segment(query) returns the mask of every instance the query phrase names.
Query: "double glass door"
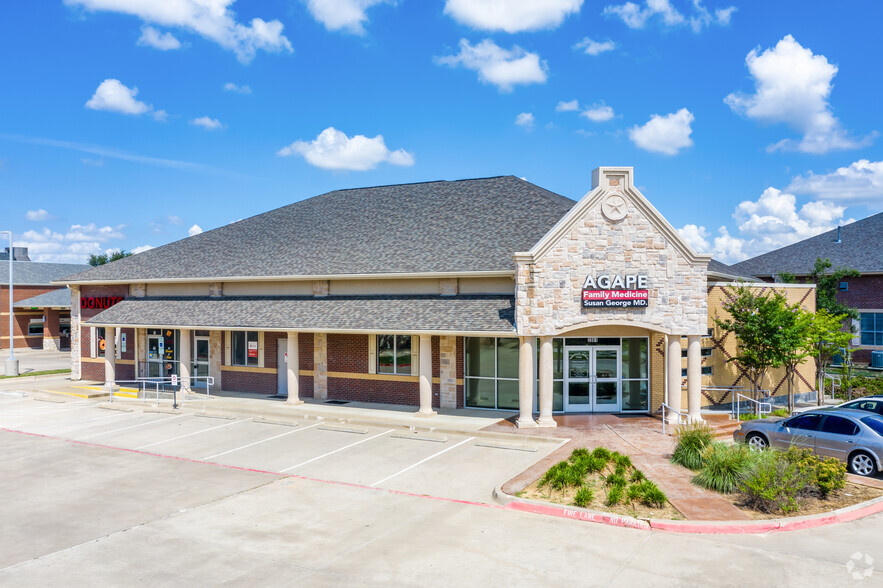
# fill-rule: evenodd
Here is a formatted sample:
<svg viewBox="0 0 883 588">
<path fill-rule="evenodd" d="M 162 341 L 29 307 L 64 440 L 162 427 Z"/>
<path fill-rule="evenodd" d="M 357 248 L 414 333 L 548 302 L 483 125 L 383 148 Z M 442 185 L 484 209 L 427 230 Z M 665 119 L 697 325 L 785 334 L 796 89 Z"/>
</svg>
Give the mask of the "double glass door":
<svg viewBox="0 0 883 588">
<path fill-rule="evenodd" d="M 592 347 L 567 347 L 566 366 L 565 371 L 564 410 L 568 412 L 616 412 L 620 410 L 620 375 L 619 371 L 620 361 L 620 348 L 614 347 L 590 346 Z"/>
</svg>

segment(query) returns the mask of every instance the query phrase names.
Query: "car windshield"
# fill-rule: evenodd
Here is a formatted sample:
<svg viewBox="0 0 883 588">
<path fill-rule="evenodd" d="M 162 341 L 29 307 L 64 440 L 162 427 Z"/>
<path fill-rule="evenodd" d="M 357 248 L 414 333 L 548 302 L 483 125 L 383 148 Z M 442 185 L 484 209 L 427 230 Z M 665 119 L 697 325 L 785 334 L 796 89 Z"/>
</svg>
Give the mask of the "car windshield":
<svg viewBox="0 0 883 588">
<path fill-rule="evenodd" d="M 877 434 L 883 438 L 883 418 L 875 416 L 869 416 L 861 419 L 861 421 L 874 431 Z"/>
</svg>

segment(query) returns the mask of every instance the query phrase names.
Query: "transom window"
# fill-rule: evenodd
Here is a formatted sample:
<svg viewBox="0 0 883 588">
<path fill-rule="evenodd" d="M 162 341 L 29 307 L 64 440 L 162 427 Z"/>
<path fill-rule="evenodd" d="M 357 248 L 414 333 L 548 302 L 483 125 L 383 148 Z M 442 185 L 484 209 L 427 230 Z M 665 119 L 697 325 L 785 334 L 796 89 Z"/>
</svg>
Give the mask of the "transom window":
<svg viewBox="0 0 883 588">
<path fill-rule="evenodd" d="M 258 332 L 254 331 L 233 331 L 231 334 L 231 364 L 235 366 L 257 366 L 259 361 L 258 340 Z"/>
<path fill-rule="evenodd" d="M 408 335 L 377 335 L 377 373 L 411 375 L 413 371 L 412 350 L 412 338 Z"/>
<path fill-rule="evenodd" d="M 861 345 L 883 346 L 883 313 L 860 313 Z"/>
</svg>

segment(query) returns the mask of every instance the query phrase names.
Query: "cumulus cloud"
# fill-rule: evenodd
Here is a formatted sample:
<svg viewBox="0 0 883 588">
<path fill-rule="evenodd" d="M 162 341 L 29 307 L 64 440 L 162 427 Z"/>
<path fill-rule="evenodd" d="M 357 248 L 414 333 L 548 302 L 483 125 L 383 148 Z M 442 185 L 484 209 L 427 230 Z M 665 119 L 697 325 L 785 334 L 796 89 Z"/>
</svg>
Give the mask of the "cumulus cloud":
<svg viewBox="0 0 883 588">
<path fill-rule="evenodd" d="M 204 231 L 203 230 L 198 224 L 193 224 L 188 230 L 188 236 L 192 237 L 193 236 L 200 234 Z"/>
<path fill-rule="evenodd" d="M 691 124 L 694 120 L 693 114 L 684 107 L 675 113 L 671 113 L 663 116 L 654 114 L 649 121 L 642 126 L 633 126 L 628 132 L 630 138 L 639 148 L 649 151 L 670 155 L 675 155 L 682 149 L 690 146 L 694 143 L 690 138 L 692 131 Z"/>
<path fill-rule="evenodd" d="M 232 82 L 226 82 L 223 87 L 224 91 L 231 92 L 248 95 L 252 93 L 250 86 L 246 85 L 238 85 Z"/>
<path fill-rule="evenodd" d="M 671 4 L 670 0 L 646 0 L 642 6 L 631 1 L 620 5 L 609 5 L 604 8 L 603 14 L 619 18 L 631 29 L 642 29 L 652 20 L 661 21 L 664 26 L 673 27 L 685 25 L 690 26 L 693 31 L 698 33 L 704 28 L 712 25 L 729 26 L 732 15 L 737 9 L 733 6 L 717 9 L 713 13 L 706 8 L 701 0 L 693 0 L 686 16 Z"/>
<path fill-rule="evenodd" d="M 180 41 L 169 32 L 162 33 L 154 27 L 145 25 L 141 28 L 142 34 L 136 43 L 141 46 L 149 46 L 163 51 L 176 50 L 182 46 Z"/>
<path fill-rule="evenodd" d="M 538 2 L 534 0 L 446 0 L 444 12 L 458 22 L 476 29 L 512 33 L 535 30 L 557 28 L 567 16 L 578 13 L 584 0 L 545 0 Z"/>
<path fill-rule="evenodd" d="M 688 224 L 677 230 L 681 237 L 698 253 L 706 253 L 711 252 L 711 247 L 708 240 L 709 234 L 704 226 L 698 226 L 694 224 Z"/>
<path fill-rule="evenodd" d="M 25 219 L 32 221 L 43 221 L 51 219 L 53 217 L 44 209 L 38 209 L 36 210 L 29 210 L 26 212 Z"/>
<path fill-rule="evenodd" d="M 857 140 L 848 136 L 833 113 L 828 100 L 832 90 L 832 81 L 838 70 L 837 66 L 828 62 L 826 56 L 813 54 L 811 50 L 800 45 L 791 35 L 787 35 L 774 46 L 761 52 L 756 48 L 749 52 L 746 58 L 746 64 L 755 84 L 755 94 L 747 94 L 739 92 L 729 94 L 723 101 L 736 113 L 765 123 L 783 123 L 804 135 L 800 140 L 785 139 L 769 147 L 769 150 L 795 150 L 810 153 L 821 154 L 833 150 L 854 149 L 868 144 L 873 137 Z"/>
<path fill-rule="evenodd" d="M 793 178 L 786 190 L 800 194 L 811 194 L 820 199 L 852 205 L 863 204 L 875 210 L 883 210 L 883 161 L 872 162 L 866 159 L 861 159 L 845 167 L 840 167 L 836 171 L 826 174 L 816 174 L 811 171 L 806 174 Z"/>
<path fill-rule="evenodd" d="M 382 134 L 371 138 L 362 135 L 356 135 L 351 138 L 332 126 L 322 131 L 314 141 L 296 141 L 276 152 L 280 156 L 302 156 L 309 164 L 323 169 L 363 171 L 373 169 L 382 162 L 403 166 L 412 166 L 415 160 L 413 154 L 401 149 L 391 151 L 386 147 Z"/>
<path fill-rule="evenodd" d="M 565 112 L 578 111 L 579 107 L 578 100 L 575 99 L 570 101 L 560 101 L 555 108 L 556 112 Z"/>
<path fill-rule="evenodd" d="M 364 24 L 367 20 L 366 10 L 375 5 L 382 3 L 386 0 L 306 0 L 308 12 L 329 31 L 336 31 L 341 30 L 355 34 L 361 35 L 365 33 Z"/>
<path fill-rule="evenodd" d="M 116 79 L 105 79 L 98 87 L 91 98 L 84 104 L 88 108 L 94 110 L 107 111 L 131 115 L 140 115 L 149 112 L 156 120 L 164 121 L 168 114 L 163 110 L 155 110 L 153 106 L 140 101 L 135 98 L 139 91 L 137 87 L 129 88 Z"/>
<path fill-rule="evenodd" d="M 574 45 L 574 49 L 579 50 L 588 55 L 596 56 L 602 53 L 614 50 L 616 46 L 614 42 L 609 40 L 602 42 L 595 41 L 588 37 L 586 37 L 581 41 Z"/>
<path fill-rule="evenodd" d="M 268 52 L 293 51 L 290 42 L 282 33 L 284 25 L 278 20 L 266 21 L 260 18 L 253 18 L 248 25 L 237 22 L 231 6 L 236 0 L 170 0 L 161 2 L 148 0 L 64 0 L 65 4 L 94 12 L 115 12 L 135 16 L 145 23 L 184 30 L 214 42 L 235 54 L 240 62 L 249 63 L 260 49 Z"/>
<path fill-rule="evenodd" d="M 604 122 L 612 119 L 615 117 L 615 113 L 612 107 L 605 105 L 595 105 L 594 107 L 588 108 L 580 113 L 580 115 L 594 122 Z"/>
<path fill-rule="evenodd" d="M 149 250 L 154 248 L 154 246 L 148 245 L 144 245 L 133 248 L 130 253 L 137 254 L 142 253 Z"/>
<path fill-rule="evenodd" d="M 101 227 L 93 223 L 83 225 L 79 224 L 71 225 L 67 231 L 54 231 L 47 227 L 37 230 L 27 230 L 16 239 L 17 246 L 28 247 L 30 256 L 34 261 L 43 262 L 74 263 L 84 263 L 90 253 L 102 252 L 108 242 L 122 240 L 125 236 L 122 231 L 124 224 L 116 227 L 106 226 Z"/>
<path fill-rule="evenodd" d="M 515 120 L 515 124 L 524 128 L 528 129 L 532 129 L 534 125 L 535 121 L 534 115 L 528 112 L 524 112 L 517 115 Z"/>
<path fill-rule="evenodd" d="M 500 47 L 488 39 L 473 46 L 464 38 L 459 43 L 460 53 L 453 55 L 436 58 L 437 63 L 454 67 L 461 66 L 477 72 L 480 82 L 495 85 L 502 92 L 512 92 L 513 86 L 546 82 L 548 67 L 545 61 L 541 60 L 538 54 L 529 52 L 517 46 L 509 50 Z"/>
<path fill-rule="evenodd" d="M 214 130 L 222 128 L 224 125 L 217 119 L 211 118 L 207 116 L 203 116 L 194 119 L 190 121 L 190 124 L 201 127 L 207 130 Z"/>
</svg>

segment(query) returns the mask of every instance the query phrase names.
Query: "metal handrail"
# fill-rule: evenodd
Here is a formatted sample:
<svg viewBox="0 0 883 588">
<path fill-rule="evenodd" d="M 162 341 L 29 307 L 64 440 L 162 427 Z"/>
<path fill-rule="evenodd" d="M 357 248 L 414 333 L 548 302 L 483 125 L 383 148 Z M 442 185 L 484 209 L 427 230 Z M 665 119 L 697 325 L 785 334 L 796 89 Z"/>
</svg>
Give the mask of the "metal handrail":
<svg viewBox="0 0 883 588">
<path fill-rule="evenodd" d="M 835 385 L 842 392 L 842 375 L 835 374 L 831 374 L 823 370 L 822 375 L 823 395 L 824 393 L 825 381 L 830 379 L 832 382 L 832 398 L 834 397 L 835 389 Z"/>
<path fill-rule="evenodd" d="M 772 404 L 769 402 L 765 402 L 759 401 L 739 393 L 736 393 L 732 401 L 731 408 L 731 414 L 735 419 L 737 421 L 741 421 L 741 404 L 738 400 L 741 398 L 755 404 L 756 408 L 756 413 L 760 417 L 765 414 L 770 414 L 772 411 Z M 768 392 L 768 390 L 761 390 L 761 392 Z M 768 410 L 763 410 L 765 406 Z"/>
<path fill-rule="evenodd" d="M 666 403 L 662 403 L 661 407 L 662 411 L 662 421 L 663 435 L 666 435 L 666 409 L 678 415 L 678 425 L 685 424 L 689 422 L 689 414 L 680 412 L 674 409 Z"/>
<path fill-rule="evenodd" d="M 159 377 L 155 378 L 145 377 L 137 378 L 134 380 L 115 380 L 113 384 L 135 384 L 139 389 L 139 396 L 146 401 L 147 397 L 147 385 L 153 384 L 155 395 L 155 402 L 159 404 L 160 386 L 164 389 L 167 385 L 180 388 L 183 384 L 183 379 L 176 376 L 167 378 Z M 214 378 L 210 376 L 199 377 L 193 376 L 189 378 L 189 382 L 204 380 L 206 381 L 206 394 L 209 395 L 209 390 L 214 384 Z M 114 390 L 111 386 L 109 393 L 109 399 L 112 403 L 114 399 Z M 177 408 L 177 401 L 175 405 Z"/>
</svg>

